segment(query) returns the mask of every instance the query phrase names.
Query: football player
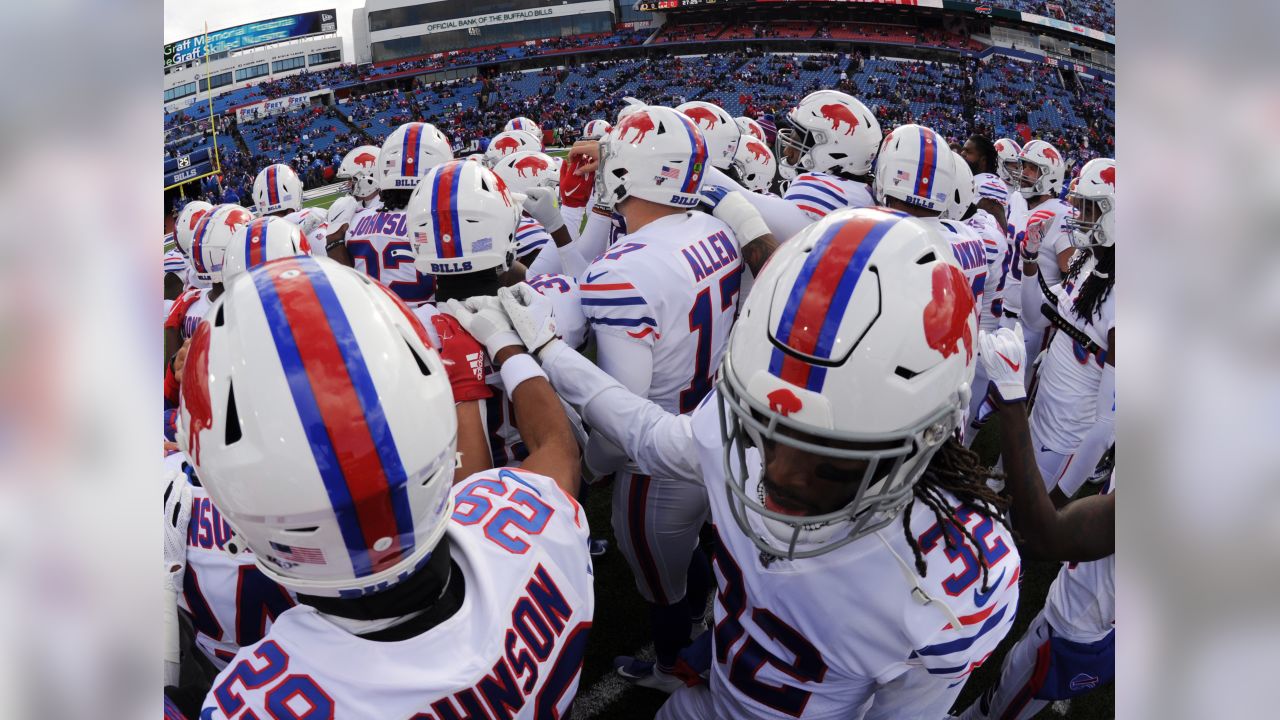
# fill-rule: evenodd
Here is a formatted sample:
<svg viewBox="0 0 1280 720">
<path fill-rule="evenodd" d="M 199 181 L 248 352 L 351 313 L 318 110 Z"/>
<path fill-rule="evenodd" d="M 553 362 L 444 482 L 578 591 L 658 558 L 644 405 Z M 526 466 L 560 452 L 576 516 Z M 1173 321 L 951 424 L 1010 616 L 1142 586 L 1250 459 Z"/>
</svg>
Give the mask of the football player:
<svg viewBox="0 0 1280 720">
<path fill-rule="evenodd" d="M 1023 322 L 1041 332 L 1051 324 L 1055 331 L 1038 372 L 1038 389 L 1030 421 L 1041 475 L 1059 503 L 1074 496 L 1114 440 L 1115 377 L 1115 161 L 1101 157 L 1086 164 L 1068 196 L 1075 213 L 1064 220 L 1073 250 L 1080 249 L 1059 284 L 1041 285 L 1045 248 L 1035 246 L 1040 237 L 1028 233 L 1024 250 Z"/>
<path fill-rule="evenodd" d="M 517 130 L 509 130 L 498 134 L 491 139 L 484 154 L 484 164 L 491 168 L 505 156 L 521 151 L 541 152 L 541 141 L 528 132 Z"/>
<path fill-rule="evenodd" d="M 409 198 L 423 176 L 436 165 L 453 160 L 452 150 L 447 139 L 435 126 L 428 123 L 412 122 L 401 125 L 388 136 L 378 154 L 377 171 L 379 202 L 358 211 L 353 217 L 345 236 L 345 246 L 355 267 L 383 284 L 410 306 L 415 307 L 431 301 L 436 288 L 431 277 L 415 269 L 411 234 L 408 227 L 406 209 Z"/>
<path fill-rule="evenodd" d="M 431 717 L 481 716 L 492 706 L 515 718 L 563 716 L 575 692 L 594 605 L 586 517 L 572 497 L 578 488 L 579 454 L 558 400 L 532 359 L 513 350 L 498 355 L 530 454 L 524 468 L 489 470 L 456 483 L 454 401 L 441 359 L 425 342 L 425 329 L 402 301 L 365 275 L 324 258 L 296 257 L 265 264 L 231 285 L 217 307 L 224 322 L 203 324 L 193 343 L 183 389 L 179 442 L 223 517 L 252 551 L 259 571 L 297 594 L 298 605 L 279 616 L 261 641 L 242 649 L 216 679 L 204 702 L 202 717 Z"/>
<path fill-rule="evenodd" d="M 1071 234 L 1066 225 L 1066 217 L 1071 214 L 1071 206 L 1060 199 L 1064 180 L 1065 162 L 1057 149 L 1043 140 L 1033 140 L 1024 146 L 1019 154 L 1018 191 L 1027 203 L 1027 214 L 1019 249 L 1026 258 L 1028 245 L 1038 248 L 1036 258 L 1043 287 L 1052 287 L 1059 283 L 1070 265 L 1075 250 L 1071 242 Z M 1044 330 L 1024 321 L 1024 327 L 1028 348 L 1027 382 L 1030 387 L 1036 357 L 1043 348 Z M 1022 289 L 1024 300 L 1028 289 L 1035 293 L 1036 287 Z M 1020 308 L 1027 313 L 1035 309 Z"/>
<path fill-rule="evenodd" d="M 1005 656 L 998 681 L 990 687 L 959 716 L 968 720 L 993 718 L 1030 719 L 1051 702 L 1076 697 L 1114 679 L 1115 624 L 1115 511 L 1114 474 L 1102 494 L 1079 499 L 1057 509 L 1051 500 L 1038 470 L 1034 442 L 1025 410 L 1026 394 L 1021 371 L 1014 366 L 1025 361 L 1025 343 L 1008 328 L 981 337 L 982 360 L 992 381 L 994 401 L 998 409 L 1007 490 L 1012 500 L 1011 517 L 1021 540 L 1020 548 L 1027 557 L 1064 562 L 1043 606 L 1026 631 Z"/>
<path fill-rule="evenodd" d="M 982 239 L 977 232 L 962 222 L 946 219 L 948 208 L 954 208 L 959 199 L 961 180 L 971 178 L 962 159 L 952 152 L 939 134 L 927 127 L 912 124 L 897 127 L 886 137 L 877 157 L 874 189 L 879 205 L 934 223 L 951 244 L 954 256 L 963 269 L 978 311 L 984 295 L 988 270 L 988 260 Z M 970 199 L 973 192 L 970 188 L 965 194 Z"/>
<path fill-rule="evenodd" d="M 1001 138 L 994 143 L 997 154 L 997 174 L 1007 190 L 1008 201 L 1006 218 L 1007 230 L 1006 234 L 1010 243 L 1011 261 L 1007 275 L 1003 298 L 1001 326 L 1011 328 L 1020 323 L 1022 274 L 1021 259 L 1021 245 L 1025 236 L 1027 214 L 1027 202 L 1019 191 L 1019 184 L 1016 178 L 1020 164 L 1018 159 L 1022 148 L 1010 138 Z"/>
<path fill-rule="evenodd" d="M 218 205 L 201 217 L 196 226 L 191 248 L 191 258 L 195 275 L 208 289 L 193 288 L 183 293 L 174 303 L 164 323 L 164 352 L 166 372 L 164 383 L 164 395 L 167 402 L 176 405 L 178 387 L 182 376 L 183 350 L 212 305 L 223 292 L 222 270 L 227 248 L 238 233 L 253 220 L 253 214 L 238 205 Z"/>
<path fill-rule="evenodd" d="M 537 124 L 527 117 L 519 116 L 508 121 L 504 125 L 503 131 L 522 131 L 535 139 L 537 143 L 535 150 L 541 151 L 543 148 L 543 133 L 541 129 Z"/>
<path fill-rule="evenodd" d="M 328 256 L 350 266 L 352 261 L 345 247 L 345 236 L 356 213 L 364 209 L 380 209 L 377 159 L 381 148 L 370 145 L 361 145 L 348 152 L 341 162 L 337 177 L 346 181 L 345 194 L 334 201 L 328 209 L 325 222 L 326 241 L 324 246 Z"/>
<path fill-rule="evenodd" d="M 531 188 L 549 188 L 553 190 L 557 187 L 559 175 L 550 156 L 540 152 L 521 151 L 502 157 L 492 168 L 494 173 L 501 178 L 511 192 L 526 195 Z M 562 269 L 555 246 L 559 244 L 567 244 L 573 240 L 558 211 L 550 217 L 554 229 L 561 231 L 559 239 L 555 241 L 544 225 L 526 212 L 522 214 L 521 221 L 516 233 L 516 260 L 530 269 L 533 262 L 545 252 L 549 256 L 548 273 L 558 273 Z M 553 193 L 547 192 L 547 198 L 553 197 Z"/>
<path fill-rule="evenodd" d="M 590 121 L 585 125 L 580 139 L 589 140 L 599 140 L 610 130 L 612 126 L 607 120 L 601 119 L 595 119 Z"/>
<path fill-rule="evenodd" d="M 561 395 L 581 410 L 589 424 L 624 449 L 644 472 L 700 484 L 707 494 L 717 541 L 713 562 L 718 573 L 710 687 L 682 688 L 663 707 L 660 718 L 754 717 L 928 718 L 944 716 L 969 675 L 994 649 L 1013 623 L 1018 595 L 1019 555 L 1003 519 L 1003 501 L 983 484 L 988 472 L 955 438 L 966 409 L 976 352 L 977 318 L 970 289 L 937 225 L 878 209 L 840 210 L 777 248 L 740 311 L 713 390 L 691 415 L 675 415 L 636 395 L 546 331 L 545 309 L 532 294 L 503 291 L 503 307 Z"/>
<path fill-rule="evenodd" d="M 286 164 L 276 163 L 261 170 L 255 178 L 252 189 L 256 215 L 261 217 L 271 215 L 283 217 L 302 209 L 302 201 L 303 183 L 293 169 Z"/>
<path fill-rule="evenodd" d="M 730 169 L 736 154 L 742 133 L 731 115 L 718 105 L 704 101 L 689 101 L 674 108 L 690 118 L 702 133 L 707 147 L 707 160 L 711 166 L 726 172 Z"/>
<path fill-rule="evenodd" d="M 630 115 L 600 142 L 601 166 L 595 174 L 600 205 L 622 216 L 627 232 L 581 276 L 582 307 L 595 338 L 599 366 L 630 390 L 672 413 L 690 413 L 707 393 L 737 311 L 743 265 L 740 238 L 724 220 L 689 209 L 701 202 L 702 177 L 712 151 L 709 140 L 686 113 L 660 106 L 649 106 Z M 679 650 L 688 642 L 693 618 L 703 616 L 708 583 L 705 558 L 698 549 L 698 536 L 707 514 L 706 494 L 693 484 L 640 472 L 611 441 L 594 433 L 585 450 L 587 466 L 598 476 L 614 472 L 612 520 L 619 548 L 631 566 L 638 590 L 648 604 L 657 663 L 621 656 L 614 661 L 620 675 L 641 685 L 670 691 L 684 684 L 674 673 Z M 722 112 L 720 127 L 729 126 L 737 140 L 731 117 Z M 757 235 L 768 233 L 757 217 Z"/>
<path fill-rule="evenodd" d="M 196 200 L 187 203 L 179 213 L 175 225 L 174 237 L 176 249 L 181 253 L 187 264 L 187 268 L 184 278 L 184 289 L 189 289 L 195 287 L 202 289 L 208 289 L 208 283 L 197 278 L 192 266 L 191 253 L 191 248 L 197 224 L 204 214 L 213 209 L 213 205 L 203 201 Z"/>
</svg>

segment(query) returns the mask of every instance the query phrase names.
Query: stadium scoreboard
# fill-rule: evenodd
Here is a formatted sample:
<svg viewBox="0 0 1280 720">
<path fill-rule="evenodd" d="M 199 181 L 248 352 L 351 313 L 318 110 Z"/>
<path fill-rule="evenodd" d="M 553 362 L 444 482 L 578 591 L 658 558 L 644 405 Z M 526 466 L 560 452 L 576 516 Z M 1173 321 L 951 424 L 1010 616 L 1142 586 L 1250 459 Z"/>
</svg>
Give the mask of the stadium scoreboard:
<svg viewBox="0 0 1280 720">
<path fill-rule="evenodd" d="M 207 37 L 203 34 L 166 44 L 164 48 L 164 67 L 169 67 L 202 59 L 206 53 L 212 55 L 280 41 L 337 32 L 336 9 L 329 9 L 279 17 L 245 24 L 208 33 Z"/>
</svg>

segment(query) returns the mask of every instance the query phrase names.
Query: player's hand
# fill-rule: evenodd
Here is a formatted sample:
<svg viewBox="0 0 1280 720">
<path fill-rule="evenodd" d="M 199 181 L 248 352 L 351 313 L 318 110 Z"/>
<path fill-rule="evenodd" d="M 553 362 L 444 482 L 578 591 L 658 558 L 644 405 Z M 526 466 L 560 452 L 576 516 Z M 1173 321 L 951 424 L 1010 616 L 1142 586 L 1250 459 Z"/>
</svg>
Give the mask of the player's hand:
<svg viewBox="0 0 1280 720">
<path fill-rule="evenodd" d="M 568 156 L 570 161 L 577 161 L 573 173 L 582 177 L 594 173 L 598 168 L 600 160 L 600 144 L 598 140 L 578 140 L 571 148 Z"/>
<path fill-rule="evenodd" d="M 1024 234 L 1022 248 L 1022 253 L 1023 259 L 1027 262 L 1036 262 L 1042 242 L 1043 230 L 1043 223 L 1039 223 L 1029 228 Z"/>
<path fill-rule="evenodd" d="M 502 308 L 526 348 L 535 353 L 558 337 L 554 315 L 554 306 L 551 299 L 544 296 L 528 284 L 523 282 L 512 287 L 499 289 L 498 294 Z"/>
<path fill-rule="evenodd" d="M 566 225 L 556 204 L 557 190 L 547 187 L 534 187 L 529 188 L 522 203 L 522 207 L 525 213 L 541 224 L 548 233 L 553 233 Z"/>
<path fill-rule="evenodd" d="M 164 546 L 165 588 L 177 592 L 183 591 L 183 580 L 186 563 L 186 553 L 188 530 L 191 515 L 192 495 L 191 485 L 182 471 L 176 471 L 164 480 Z"/>
<path fill-rule="evenodd" d="M 519 336 L 513 329 L 497 298 L 490 296 L 479 296 L 466 299 L 465 303 L 453 298 L 438 308 L 455 318 L 467 332 L 485 347 L 491 358 L 495 358 L 500 350 L 512 346 L 523 347 Z"/>
<path fill-rule="evenodd" d="M 581 164 L 586 160 L 586 156 L 575 157 L 571 154 L 561 165 L 559 176 L 559 191 L 561 206 L 573 208 L 584 208 L 589 201 L 594 183 L 594 172 L 589 172 L 585 174 L 578 174 Z"/>
<path fill-rule="evenodd" d="M 190 342 L 190 338 L 187 338 L 176 353 L 171 363 L 176 381 L 181 385 L 186 359 L 188 354 Z"/>
<path fill-rule="evenodd" d="M 1025 343 L 1020 323 L 1012 330 L 1003 327 L 991 333 L 979 332 L 979 358 L 985 368 L 998 400 L 1013 402 L 1025 399 L 1024 370 L 1026 359 Z"/>
<path fill-rule="evenodd" d="M 702 193 L 705 201 L 715 200 L 712 211 L 713 216 L 721 220 L 732 229 L 737 239 L 740 248 L 761 237 L 770 234 L 770 230 L 760 214 L 740 191 L 726 191 L 718 186 L 703 186 Z"/>
</svg>

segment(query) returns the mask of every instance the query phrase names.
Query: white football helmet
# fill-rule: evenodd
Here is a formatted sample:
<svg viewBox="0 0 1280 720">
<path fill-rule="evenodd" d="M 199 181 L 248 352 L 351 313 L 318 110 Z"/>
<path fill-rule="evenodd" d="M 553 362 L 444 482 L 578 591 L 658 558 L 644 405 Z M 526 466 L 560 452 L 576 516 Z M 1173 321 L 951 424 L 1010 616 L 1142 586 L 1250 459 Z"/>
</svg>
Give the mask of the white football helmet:
<svg viewBox="0 0 1280 720">
<path fill-rule="evenodd" d="M 505 156 L 518 152 L 541 152 L 541 144 L 533 140 L 531 135 L 522 131 L 505 131 L 493 137 L 484 154 L 484 160 L 487 167 L 492 167 Z"/>
<path fill-rule="evenodd" d="M 1116 166 L 1115 160 L 1108 158 L 1096 158 L 1086 163 L 1070 187 L 1067 198 L 1075 211 L 1065 218 L 1066 227 L 1070 230 L 1072 245 L 1078 248 L 1097 246 L 1110 247 L 1114 245 L 1115 235 L 1114 201 Z"/>
<path fill-rule="evenodd" d="M 582 306 L 578 280 L 570 276 L 558 274 L 543 274 L 527 279 L 528 284 L 542 295 L 549 297 L 552 301 L 557 333 L 570 347 L 579 348 L 585 343 L 588 325 Z"/>
<path fill-rule="evenodd" d="M 1012 187 L 1016 187 L 1017 183 L 1016 177 L 1019 172 L 1020 165 L 1019 156 L 1021 152 L 1021 146 L 1013 140 L 1008 138 L 1002 138 L 993 143 L 997 153 L 997 172 L 1000 178 Z"/>
<path fill-rule="evenodd" d="M 310 246 L 301 229 L 293 223 L 279 217 L 265 216 L 254 220 L 234 235 L 225 252 L 225 257 L 222 267 L 222 282 L 228 285 L 237 277 L 267 262 L 285 257 L 310 254 Z"/>
<path fill-rule="evenodd" d="M 741 134 L 732 116 L 719 106 L 705 101 L 689 101 L 674 108 L 688 116 L 703 133 L 707 143 L 709 160 L 714 167 L 726 171 L 731 165 L 738 147 Z"/>
<path fill-rule="evenodd" d="M 857 99 L 845 93 L 832 90 L 820 90 L 806 96 L 792 109 L 779 119 L 777 135 L 777 157 L 783 176 L 790 179 L 802 171 L 837 172 L 858 176 L 871 173 L 878 148 L 881 144 L 882 132 L 874 113 Z M 795 155 L 794 161 L 788 159 L 788 149 Z"/>
<path fill-rule="evenodd" d="M 453 509 L 450 494 L 455 466 L 456 426 L 453 396 L 446 371 L 420 321 L 388 290 L 362 273 L 325 258 L 300 256 L 266 264 L 229 286 L 192 338 L 181 391 L 177 439 L 223 516 L 252 550 L 258 568 L 271 579 L 295 591 L 318 596 L 351 598 L 384 590 L 422 567 L 443 535 Z"/>
<path fill-rule="evenodd" d="M 763 143 L 767 143 L 767 136 L 762 126 L 754 120 L 745 116 L 735 117 L 735 123 L 739 129 L 740 133 L 745 136 L 750 135 Z"/>
<path fill-rule="evenodd" d="M 491 169 L 505 182 L 510 192 L 526 193 L 528 189 L 535 187 L 556 187 L 559 182 L 558 166 L 550 156 L 540 152 L 522 151 L 501 157 Z"/>
<path fill-rule="evenodd" d="M 227 248 L 241 232 L 255 217 L 250 212 L 241 206 L 232 204 L 225 204 L 217 206 L 201 218 L 197 225 L 192 244 L 192 266 L 197 278 L 204 282 L 223 283 L 223 268 Z"/>
<path fill-rule="evenodd" d="M 581 139 L 598 139 L 608 132 L 612 127 L 609 122 L 603 119 L 596 119 L 590 121 L 585 125 Z"/>
<path fill-rule="evenodd" d="M 767 193 L 777 171 L 777 163 L 767 144 L 749 135 L 744 135 L 740 140 L 731 167 L 738 180 L 747 188 L 759 193 Z"/>
<path fill-rule="evenodd" d="M 955 188 L 955 166 L 954 155 L 944 138 L 925 126 L 911 124 L 897 127 L 886 137 L 877 157 L 874 187 L 877 203 L 887 205 L 887 198 L 891 197 L 925 210 L 942 214 L 952 200 Z"/>
<path fill-rule="evenodd" d="M 259 172 L 255 179 L 252 190 L 256 213 L 260 215 L 274 214 L 283 211 L 296 211 L 302 208 L 303 183 L 293 169 L 287 165 L 278 163 L 270 165 Z"/>
<path fill-rule="evenodd" d="M 502 180 L 491 170 L 475 163 L 459 160 L 437 166 L 428 173 L 410 198 L 406 208 L 408 227 L 416 259 L 415 266 L 421 273 L 433 275 L 462 274 L 493 268 L 501 272 L 510 267 L 516 252 L 515 236 L 522 210 Z"/>
<path fill-rule="evenodd" d="M 1065 172 L 1065 163 L 1061 155 L 1054 146 L 1042 140 L 1032 140 L 1023 147 L 1019 155 L 1020 164 L 1016 178 L 1020 193 L 1025 199 L 1045 195 L 1056 197 L 1061 193 Z M 1040 172 L 1035 181 L 1027 177 L 1025 171 L 1028 165 L 1035 165 Z"/>
<path fill-rule="evenodd" d="M 626 198 L 636 197 L 660 204 L 691 208 L 698 204 L 708 153 L 705 137 L 689 117 L 671 108 L 660 106 L 646 106 L 627 114 L 600 142 L 600 166 L 595 175 L 597 203 L 603 208 L 610 209 Z"/>
<path fill-rule="evenodd" d="M 517 117 L 508 121 L 504 126 L 503 131 L 522 131 L 532 136 L 537 142 L 539 147 L 536 149 L 541 150 L 541 146 L 543 134 L 541 128 L 533 121 L 526 117 Z"/>
<path fill-rule="evenodd" d="M 789 558 L 813 557 L 833 550 L 894 522 L 913 495 L 913 488 L 939 447 L 954 434 L 966 413 L 975 364 L 978 327 L 972 292 L 948 244 L 930 222 L 876 207 L 835 211 L 780 246 L 761 273 L 732 330 L 717 381 L 729 506 L 740 528 L 764 553 Z M 838 511 L 816 516 L 798 516 L 773 510 L 758 468 L 746 458 L 749 447 L 763 453 L 766 441 L 825 457 L 867 461 L 851 500 Z"/>
<path fill-rule="evenodd" d="M 177 248 L 184 258 L 191 259 L 191 248 L 196 227 L 200 219 L 215 206 L 211 204 L 197 199 L 186 204 L 179 213 L 175 223 L 175 240 Z"/>
<path fill-rule="evenodd" d="M 943 217 L 959 221 L 963 219 L 975 199 L 975 185 L 974 176 L 970 167 L 963 157 L 956 153 L 952 152 L 953 168 L 955 172 L 954 188 L 947 208 L 944 212 Z"/>
<path fill-rule="evenodd" d="M 351 150 L 343 158 L 336 176 L 339 180 L 347 180 L 346 192 L 357 199 L 363 200 L 368 198 L 379 191 L 377 171 L 377 161 L 380 148 L 370 145 L 362 145 Z"/>
<path fill-rule="evenodd" d="M 432 168 L 453 159 L 452 149 L 446 137 L 432 123 L 410 122 L 400 126 L 390 134 L 384 142 L 378 154 L 379 190 L 412 189 L 416 187 L 420 178 Z"/>
<path fill-rule="evenodd" d="M 615 125 L 622 122 L 627 116 L 645 108 L 649 105 L 635 97 L 627 96 L 623 98 L 624 105 L 618 112 L 616 119 Z"/>
</svg>

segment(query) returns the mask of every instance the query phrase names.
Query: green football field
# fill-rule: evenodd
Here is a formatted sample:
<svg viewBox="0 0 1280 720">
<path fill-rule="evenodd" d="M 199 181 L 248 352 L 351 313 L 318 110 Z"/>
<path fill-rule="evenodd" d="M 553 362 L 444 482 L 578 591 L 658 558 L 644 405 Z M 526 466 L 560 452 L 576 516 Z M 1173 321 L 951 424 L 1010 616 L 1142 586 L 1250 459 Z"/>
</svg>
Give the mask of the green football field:
<svg viewBox="0 0 1280 720">
<path fill-rule="evenodd" d="M 610 525 L 611 487 L 597 485 L 589 491 L 583 503 L 594 536 L 608 537 L 611 550 L 595 561 L 596 612 L 572 720 L 607 718 L 615 720 L 651 720 L 666 697 L 655 691 L 629 686 L 612 671 L 612 657 L 620 653 L 653 658 L 647 636 L 648 611 L 635 589 L 630 570 L 616 549 L 616 542 Z M 1019 612 L 1014 626 L 1006 640 L 984 666 L 975 671 L 962 692 L 957 707 L 961 709 L 998 677 L 1000 664 L 1006 651 L 1023 632 L 1042 606 L 1049 587 L 1061 564 L 1024 560 Z M 1073 720 L 1104 720 L 1114 717 L 1114 685 L 1108 685 L 1093 693 L 1067 703 L 1052 705 L 1038 716 L 1042 718 L 1067 718 Z M 986 462 L 994 462 L 998 449 L 998 430 L 993 419 L 980 433 L 974 446 Z M 339 195 L 335 194 L 306 201 L 305 207 L 328 207 Z"/>
</svg>

